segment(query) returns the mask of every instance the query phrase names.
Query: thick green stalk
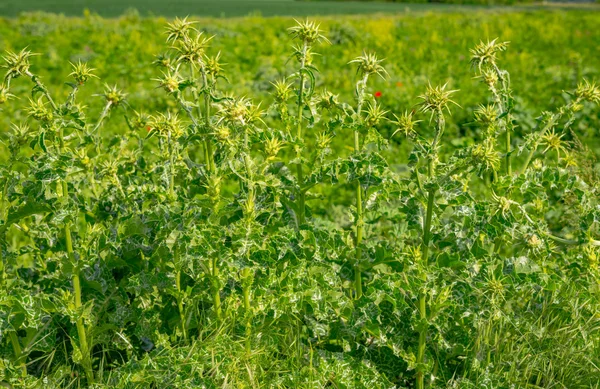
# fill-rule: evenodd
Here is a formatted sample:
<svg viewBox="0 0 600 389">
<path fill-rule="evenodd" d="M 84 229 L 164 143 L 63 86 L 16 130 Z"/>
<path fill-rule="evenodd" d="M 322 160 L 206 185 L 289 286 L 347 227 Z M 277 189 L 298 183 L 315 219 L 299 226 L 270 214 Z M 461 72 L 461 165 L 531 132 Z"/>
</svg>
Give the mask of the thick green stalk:
<svg viewBox="0 0 600 389">
<path fill-rule="evenodd" d="M 168 136 L 168 143 L 167 148 L 168 146 L 169 160 L 169 167 L 170 171 L 169 176 L 169 195 L 172 200 L 175 200 L 176 196 L 175 195 L 175 184 L 174 180 L 175 178 L 174 155 L 174 147 L 173 147 L 171 134 L 169 131 Z"/>
<path fill-rule="evenodd" d="M 12 331 L 8 333 L 13 349 L 14 354 L 18 365 L 20 366 L 22 374 L 22 378 L 27 376 L 27 368 L 24 360 L 21 346 L 16 332 Z"/>
<path fill-rule="evenodd" d="M 243 286 L 243 295 L 244 307 L 246 314 L 245 344 L 245 350 L 248 356 L 251 352 L 251 337 L 252 333 L 251 322 L 251 299 L 250 295 L 251 279 L 251 268 L 247 267 L 242 270 Z"/>
<path fill-rule="evenodd" d="M 417 359 L 418 370 L 417 373 L 417 389 L 424 389 L 424 372 L 422 366 L 425 356 L 426 346 L 427 328 L 425 324 L 427 319 L 426 295 L 424 290 L 422 290 L 419 295 L 418 305 L 419 315 L 422 325 L 419 330 L 419 341 Z M 433 213 L 435 193 L 435 189 L 430 189 L 428 192 L 428 198 L 425 223 L 423 231 L 422 250 L 422 266 L 426 269 L 428 266 L 429 244 L 430 243 L 431 227 Z M 430 177 L 433 169 L 430 162 Z"/>
<path fill-rule="evenodd" d="M 215 256 L 212 260 L 212 271 L 214 280 L 213 283 L 213 301 L 215 313 L 218 320 L 220 320 L 222 316 L 221 301 L 220 295 L 219 280 L 218 281 L 219 274 L 219 270 L 217 262 L 217 257 Z"/>
<path fill-rule="evenodd" d="M 208 81 L 205 67 L 203 62 L 201 65 L 201 73 L 203 82 L 204 94 L 204 116 L 206 133 L 207 137 L 206 142 L 206 152 L 208 156 L 208 166 L 211 173 L 215 173 L 215 168 L 213 148 L 211 139 L 207 136 L 211 133 L 210 116 L 210 97 Z"/>
<path fill-rule="evenodd" d="M 67 222 L 64 226 L 64 230 L 66 241 L 68 257 L 74 266 L 73 267 L 72 282 L 74 290 L 74 303 L 75 309 L 78 313 L 76 320 L 76 325 L 79 341 L 79 346 L 82 357 L 82 364 L 89 383 L 94 383 L 94 376 L 92 368 L 90 351 L 85 326 L 83 320 L 78 311 L 82 308 L 82 292 L 81 288 L 79 268 L 76 262 L 72 242 L 71 232 L 69 223 Z"/>
<path fill-rule="evenodd" d="M 303 47 L 302 56 L 301 54 L 300 82 L 298 93 L 297 108 L 298 108 L 297 117 L 297 133 L 296 135 L 297 141 L 302 142 L 303 138 L 303 133 L 302 124 L 303 120 L 304 90 L 305 78 L 304 71 L 306 64 L 306 58 L 308 47 L 307 41 L 305 42 Z M 297 157 L 298 163 L 296 166 L 297 181 L 299 189 L 298 208 L 298 225 L 301 225 L 305 223 L 305 209 L 306 195 L 302 188 L 304 184 L 303 168 L 301 160 L 301 149 L 299 148 L 297 152 Z"/>
<path fill-rule="evenodd" d="M 419 341 L 417 357 L 417 371 L 416 384 L 417 389 L 424 389 L 424 370 L 423 366 L 426 352 L 428 327 L 427 320 L 427 315 L 426 292 L 424 285 L 419 295 L 418 304 L 419 317 L 421 322 L 419 329 Z M 428 195 L 425 222 L 423 227 L 422 250 L 422 266 L 425 272 L 428 268 L 429 254 L 429 246 L 431 238 L 431 227 L 435 202 L 435 188 L 428 189 Z M 444 130 L 445 122 L 442 110 L 437 112 L 436 129 L 435 139 L 432 143 L 432 150 L 433 156 L 428 159 L 428 176 L 431 181 L 435 176 L 435 164 L 434 159 L 437 154 L 437 142 L 440 140 Z M 425 273 L 424 278 L 427 278 Z"/>
<path fill-rule="evenodd" d="M 68 259 L 71 262 L 73 270 L 72 275 L 72 281 L 74 292 L 74 306 L 77 313 L 76 321 L 76 325 L 79 341 L 79 346 L 82 357 L 82 364 L 87 378 L 90 384 L 94 382 L 94 376 L 92 368 L 90 350 L 88 344 L 87 334 L 83 320 L 79 313 L 82 306 L 82 295 L 79 268 L 73 249 L 71 229 L 69 222 L 65 222 L 63 227 L 65 236 Z M 68 204 L 69 198 L 68 187 L 67 180 L 62 180 L 62 194 L 64 202 Z M 64 132 L 62 127 L 59 128 L 59 139 L 60 153 L 64 152 L 65 145 L 64 138 Z"/>
<path fill-rule="evenodd" d="M 183 302 L 182 292 L 181 285 L 181 271 L 177 271 L 176 276 L 177 303 L 180 317 L 180 322 L 183 340 L 187 340 L 187 334 L 185 314 Z M 177 262 L 177 257 L 176 260 Z"/>
<path fill-rule="evenodd" d="M 364 233 L 364 220 L 362 196 L 362 188 L 359 180 L 356 181 L 356 211 L 357 209 L 356 224 L 355 255 L 354 262 L 354 286 L 356 299 L 362 298 L 362 275 L 360 267 L 360 263 L 362 258 L 362 250 L 361 246 Z M 362 107 L 364 100 L 364 95 L 369 75 L 365 74 L 359 85 L 358 92 L 357 114 L 359 122 L 362 122 Z M 357 128 L 354 131 L 354 153 L 358 154 L 361 150 L 360 139 L 360 134 Z"/>
<path fill-rule="evenodd" d="M 507 125 L 506 128 L 505 137 L 506 135 L 505 141 L 506 155 L 505 160 L 506 158 L 506 163 L 507 175 L 510 176 L 512 175 L 511 154 L 511 139 L 510 126 Z M 510 115 L 507 115 L 506 121 L 510 120 Z"/>
</svg>

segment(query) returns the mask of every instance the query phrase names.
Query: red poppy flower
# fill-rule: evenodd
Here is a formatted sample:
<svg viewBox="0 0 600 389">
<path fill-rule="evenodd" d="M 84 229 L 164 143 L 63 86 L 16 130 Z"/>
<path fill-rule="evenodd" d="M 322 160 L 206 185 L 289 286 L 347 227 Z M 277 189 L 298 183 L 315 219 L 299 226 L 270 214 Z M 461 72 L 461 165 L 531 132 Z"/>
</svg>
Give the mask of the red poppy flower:
<svg viewBox="0 0 600 389">
<path fill-rule="evenodd" d="M 382 96 L 382 92 L 380 91 L 378 91 L 374 93 L 374 97 L 376 98 L 380 98 Z"/>
<path fill-rule="evenodd" d="M 150 132 L 152 128 L 150 127 L 152 126 L 147 126 L 147 131 Z"/>
<path fill-rule="evenodd" d="M 396 84 L 397 87 L 403 87 L 404 84 L 402 82 L 398 81 Z"/>
</svg>

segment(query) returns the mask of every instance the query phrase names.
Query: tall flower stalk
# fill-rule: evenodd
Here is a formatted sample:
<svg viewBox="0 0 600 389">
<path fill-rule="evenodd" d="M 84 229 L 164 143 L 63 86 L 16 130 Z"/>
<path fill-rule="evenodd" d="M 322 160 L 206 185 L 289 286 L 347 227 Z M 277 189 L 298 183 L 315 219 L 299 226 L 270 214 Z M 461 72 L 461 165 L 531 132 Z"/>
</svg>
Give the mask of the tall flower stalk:
<svg viewBox="0 0 600 389">
<path fill-rule="evenodd" d="M 375 54 L 365 53 L 348 63 L 357 65 L 357 72 L 360 78 L 356 85 L 356 95 L 357 103 L 352 125 L 353 131 L 353 151 L 356 156 L 363 151 L 363 145 L 361 139 L 361 133 L 367 126 L 363 117 L 363 112 L 366 95 L 367 84 L 370 76 L 377 75 L 384 78 L 387 73 L 381 64 L 382 60 L 378 59 Z M 362 244 L 364 231 L 363 190 L 359 176 L 355 183 L 355 204 L 356 208 L 355 231 L 355 248 L 353 265 L 354 273 L 354 286 L 355 298 L 360 299 L 363 293 L 361 264 L 362 258 Z"/>
<path fill-rule="evenodd" d="M 313 45 L 322 41 L 328 42 L 327 38 L 323 35 L 319 24 L 309 20 L 302 22 L 297 21 L 297 25 L 288 29 L 291 36 L 299 41 L 299 45 L 294 47 L 294 56 L 299 62 L 300 67 L 295 75 L 298 79 L 297 97 L 296 104 L 297 111 L 296 118 L 296 133 L 294 137 L 294 145 L 296 156 L 295 162 L 296 166 L 297 193 L 296 214 L 298 227 L 306 222 L 306 191 L 304 187 L 303 153 L 305 145 L 304 134 L 304 112 L 314 91 L 315 81 L 315 77 L 314 73 L 318 70 L 312 65 L 312 59 L 314 54 L 312 50 Z"/>
</svg>

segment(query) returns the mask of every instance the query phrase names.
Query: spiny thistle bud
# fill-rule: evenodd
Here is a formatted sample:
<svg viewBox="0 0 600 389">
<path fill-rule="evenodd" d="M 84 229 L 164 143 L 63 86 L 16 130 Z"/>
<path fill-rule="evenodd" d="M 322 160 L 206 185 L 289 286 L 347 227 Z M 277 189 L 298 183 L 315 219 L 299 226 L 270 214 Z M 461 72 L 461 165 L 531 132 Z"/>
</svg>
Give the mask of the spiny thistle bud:
<svg viewBox="0 0 600 389">
<path fill-rule="evenodd" d="M 539 171 L 543 169 L 543 164 L 542 160 L 538 159 L 535 159 L 532 164 L 532 168 L 537 171 Z"/>
<path fill-rule="evenodd" d="M 542 249 L 543 245 L 544 242 L 541 240 L 537 234 L 532 234 L 527 238 L 526 243 L 529 248 L 534 251 L 538 251 Z"/>
<path fill-rule="evenodd" d="M 181 19 L 177 17 L 173 22 L 167 25 L 166 33 L 167 35 L 167 42 L 177 41 L 181 39 L 186 39 L 189 35 L 190 31 L 196 31 L 196 29 L 192 26 L 197 22 L 193 21 L 188 21 L 187 15 L 185 18 Z"/>
<path fill-rule="evenodd" d="M 497 196 L 493 193 L 492 192 L 492 197 L 496 205 L 496 209 L 493 214 L 500 212 L 504 218 L 507 214 L 510 210 L 512 203 L 509 199 L 503 196 Z"/>
<path fill-rule="evenodd" d="M 500 163 L 500 158 L 498 152 L 496 151 L 492 140 L 487 139 L 482 143 L 478 144 L 472 148 L 471 156 L 472 156 L 474 162 L 478 165 L 480 172 L 485 171 L 498 171 Z"/>
<path fill-rule="evenodd" d="M 481 77 L 486 85 L 490 88 L 493 89 L 495 88 L 499 80 L 498 75 L 495 71 L 488 69 L 484 69 L 481 73 Z"/>
<path fill-rule="evenodd" d="M 70 74 L 79 85 L 83 85 L 91 78 L 97 78 L 97 76 L 92 73 L 95 69 L 89 68 L 86 63 L 80 61 L 76 64 L 71 63 L 73 70 Z"/>
<path fill-rule="evenodd" d="M 316 141 L 317 148 L 321 149 L 325 149 L 329 147 L 333 139 L 333 135 L 324 132 L 320 132 L 322 133 L 317 134 Z"/>
<path fill-rule="evenodd" d="M 231 131 L 229 127 L 221 125 L 214 128 L 214 134 L 217 139 L 223 142 L 229 143 L 230 142 L 231 142 L 230 136 L 231 138 Z"/>
<path fill-rule="evenodd" d="M 599 264 L 600 254 L 598 248 L 591 246 L 587 246 L 583 249 L 585 257 L 587 257 L 589 265 L 594 268 L 598 266 Z"/>
<path fill-rule="evenodd" d="M 285 78 L 281 80 L 278 80 L 270 84 L 274 86 L 275 90 L 273 94 L 276 101 L 280 103 L 286 102 L 291 97 L 292 93 L 292 84 L 287 82 Z"/>
<path fill-rule="evenodd" d="M 458 106 L 458 104 L 449 98 L 451 95 L 457 91 L 455 90 L 445 90 L 447 83 L 442 86 L 433 87 L 429 84 L 424 95 L 419 96 L 423 101 L 421 104 L 421 109 L 423 112 L 440 113 L 445 109 L 449 111 L 449 103 L 452 103 Z"/>
<path fill-rule="evenodd" d="M 269 138 L 265 143 L 265 152 L 267 155 L 267 160 L 271 161 L 271 160 L 275 159 L 277 155 L 283 146 L 285 144 L 278 139 L 279 138 L 274 137 L 273 138 Z"/>
<path fill-rule="evenodd" d="M 205 54 L 207 48 L 212 37 L 204 37 L 202 33 L 200 33 L 193 38 L 189 37 L 180 42 L 179 46 L 175 47 L 175 48 L 179 53 L 178 61 L 188 63 L 197 64 L 203 61 Z"/>
<path fill-rule="evenodd" d="M 102 95 L 108 103 L 110 103 L 113 108 L 119 105 L 125 100 L 126 94 L 119 90 L 116 85 L 112 87 L 106 84 L 104 93 Z"/>
<path fill-rule="evenodd" d="M 217 175 L 211 175 L 208 179 L 206 184 L 205 186 L 207 190 L 208 195 L 211 199 L 216 200 L 220 197 L 222 180 L 222 177 L 221 177 Z"/>
<path fill-rule="evenodd" d="M 215 78 L 221 74 L 223 70 L 222 64 L 219 62 L 221 54 L 220 52 L 214 57 L 207 57 L 205 61 L 205 69 L 207 74 L 212 77 Z"/>
<path fill-rule="evenodd" d="M 289 34 L 294 38 L 299 40 L 308 45 L 317 42 L 317 43 L 322 41 L 329 42 L 320 29 L 320 24 L 317 24 L 313 21 L 305 20 L 307 21 L 302 22 L 295 20 L 298 25 L 288 28 Z"/>
<path fill-rule="evenodd" d="M 180 76 L 177 72 L 178 71 L 172 72 L 170 70 L 165 73 L 163 71 L 163 77 L 153 80 L 159 82 L 159 86 L 164 89 L 168 93 L 173 93 L 179 90 L 179 85 L 182 80 Z"/>
<path fill-rule="evenodd" d="M 0 105 L 5 103 L 10 99 L 14 97 L 15 96 L 10 93 L 9 94 L 9 90 L 5 85 L 1 84 L 0 84 Z"/>
<path fill-rule="evenodd" d="M 317 103 L 316 104 L 318 108 L 326 109 L 330 109 L 338 106 L 339 104 L 338 99 L 338 95 L 334 95 L 334 94 L 326 90 L 324 90 L 318 95 L 316 99 Z"/>
<path fill-rule="evenodd" d="M 490 292 L 494 295 L 500 295 L 502 294 L 504 290 L 504 286 L 500 280 L 492 279 L 487 280 L 487 285 Z"/>
<path fill-rule="evenodd" d="M 134 111 L 134 118 L 132 122 L 131 123 L 133 128 L 139 129 L 141 128 L 145 128 L 149 130 L 148 124 L 150 120 L 150 116 L 147 114 L 143 112 Z"/>
<path fill-rule="evenodd" d="M 366 125 L 370 127 L 374 127 L 378 125 L 378 124 L 386 119 L 385 115 L 389 112 L 384 110 L 380 106 L 375 103 L 373 105 L 369 104 L 369 108 L 365 111 L 367 115 L 365 119 Z"/>
<path fill-rule="evenodd" d="M 260 118 L 262 114 L 258 107 L 252 104 L 249 99 L 243 98 L 231 99 L 225 100 L 218 111 L 219 121 L 224 121 L 231 124 L 242 125 L 248 124 Z"/>
<path fill-rule="evenodd" d="M 6 78 L 16 78 L 20 76 L 30 76 L 29 70 L 30 68 L 30 63 L 29 61 L 31 56 L 36 55 L 29 51 L 24 49 L 17 53 L 7 51 L 5 56 L 3 57 L 5 64 L 3 67 L 8 69 L 6 74 Z"/>
<path fill-rule="evenodd" d="M 44 102 L 42 96 L 36 100 L 30 100 L 30 107 L 28 111 L 29 115 L 36 120 L 40 121 L 42 123 L 47 124 L 53 120 L 53 114 L 51 110 L 47 106 Z"/>
<path fill-rule="evenodd" d="M 575 94 L 578 98 L 592 102 L 600 105 L 600 88 L 595 83 L 591 83 L 585 80 L 578 85 Z"/>
<path fill-rule="evenodd" d="M 493 126 L 496 124 L 498 117 L 498 111 L 494 105 L 480 105 L 477 110 L 474 111 L 475 120 L 479 123 L 487 127 Z"/>
<path fill-rule="evenodd" d="M 564 134 L 559 135 L 555 133 L 554 128 L 552 131 L 548 132 L 542 136 L 541 142 L 542 146 L 546 146 L 543 152 L 544 154 L 550 150 L 555 150 L 559 157 L 562 151 L 566 154 L 567 150 L 565 147 L 565 143 L 562 139 Z"/>
<path fill-rule="evenodd" d="M 170 58 L 168 54 L 159 54 L 153 62 L 154 66 L 162 67 L 168 69 L 172 69 L 174 68 L 173 64 L 173 60 Z"/>
<path fill-rule="evenodd" d="M 164 136 L 170 135 L 175 138 L 179 138 L 182 134 L 183 136 L 184 128 L 177 114 L 173 114 L 169 111 L 166 115 L 162 113 L 156 116 L 151 117 L 149 124 L 148 124 L 152 130 L 156 130 L 160 134 Z"/>
<path fill-rule="evenodd" d="M 392 136 L 392 137 L 399 132 L 405 133 L 405 136 L 409 137 L 414 134 L 415 130 L 415 125 L 421 121 L 419 120 L 414 120 L 414 111 L 406 111 L 399 117 L 395 115 L 394 116 L 396 120 L 393 122 L 397 127 Z"/>
<path fill-rule="evenodd" d="M 387 77 L 387 71 L 380 65 L 383 60 L 379 60 L 374 53 L 366 53 L 349 62 L 349 64 L 356 63 L 357 65 L 357 73 L 361 76 L 371 75 L 376 74 L 383 78 Z"/>
<path fill-rule="evenodd" d="M 471 61 L 471 65 L 478 68 L 481 72 L 483 66 L 488 64 L 492 65 L 496 65 L 496 56 L 498 53 L 506 50 L 508 46 L 509 42 L 497 42 L 497 38 L 493 40 L 486 43 L 482 41 L 473 49 L 470 50 L 472 54 Z"/>
</svg>

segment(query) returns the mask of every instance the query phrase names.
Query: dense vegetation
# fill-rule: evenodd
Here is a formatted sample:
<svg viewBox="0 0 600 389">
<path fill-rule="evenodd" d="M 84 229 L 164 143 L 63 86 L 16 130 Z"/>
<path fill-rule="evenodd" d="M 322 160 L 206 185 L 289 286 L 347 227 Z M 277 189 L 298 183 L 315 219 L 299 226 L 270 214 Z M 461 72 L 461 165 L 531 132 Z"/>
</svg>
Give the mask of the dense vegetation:
<svg viewBox="0 0 600 389">
<path fill-rule="evenodd" d="M 194 23 L 184 18 L 171 21 L 160 39 L 156 30 L 167 22 L 129 16 L 114 21 L 30 15 L 0 24 L 5 66 L 0 92 L 2 156 L 0 160 L 0 385 L 17 388 L 394 388 L 599 388 L 600 346 L 598 144 L 600 89 L 592 80 L 598 73 L 598 15 L 565 13 L 455 15 L 333 20 L 317 23 L 258 18 Z"/>
<path fill-rule="evenodd" d="M 18 16 L 21 12 L 41 11 L 57 13 L 73 16 L 80 16 L 87 12 L 92 12 L 107 17 L 115 17 L 136 9 L 144 16 L 160 15 L 173 17 L 184 14 L 218 17 L 235 17 L 252 15 L 275 16 L 284 16 L 358 14 L 379 13 L 392 14 L 405 13 L 417 11 L 433 11 L 438 12 L 457 11 L 470 12 L 476 7 L 480 9 L 490 8 L 487 2 L 481 2 L 477 5 L 462 5 L 456 0 L 457 4 L 427 2 L 420 0 L 409 2 L 361 1 L 339 1 L 333 0 L 323 1 L 273 0 L 215 0 L 82 0 L 78 1 L 68 0 L 21 0 L 19 1 L 0 1 L 0 16 Z M 537 5 L 528 4 L 527 7 L 545 8 L 551 5 L 538 3 Z M 508 0 L 498 0 L 497 4 L 507 4 Z M 480 0 L 461 0 L 466 4 Z M 504 10 L 516 10 L 503 5 Z"/>
</svg>

